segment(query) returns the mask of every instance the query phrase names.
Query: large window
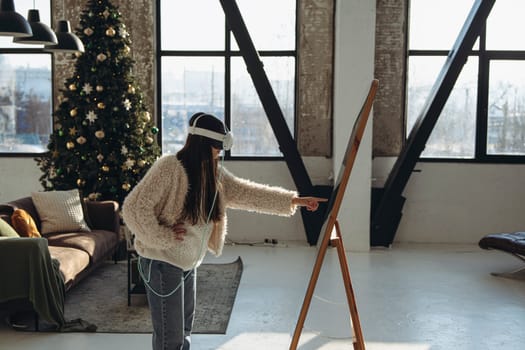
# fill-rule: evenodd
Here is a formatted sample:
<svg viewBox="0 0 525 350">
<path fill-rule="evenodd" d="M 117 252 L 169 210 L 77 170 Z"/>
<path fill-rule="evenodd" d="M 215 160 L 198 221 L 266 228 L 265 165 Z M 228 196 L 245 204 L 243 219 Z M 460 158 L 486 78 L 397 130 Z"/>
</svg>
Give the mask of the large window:
<svg viewBox="0 0 525 350">
<path fill-rule="evenodd" d="M 525 42 L 516 33 L 524 33 L 525 25 L 520 16 L 525 10 L 524 0 L 497 0 L 491 12 L 484 30 L 476 42 L 464 66 L 422 154 L 422 158 L 433 159 L 455 159 L 485 162 L 525 162 Z M 410 0 L 409 23 L 409 53 L 407 87 L 407 136 L 420 114 L 433 85 L 474 3 L 474 0 L 444 0 L 440 1 L 418 0 Z"/>
<path fill-rule="evenodd" d="M 223 9 L 218 0 L 157 0 L 159 26 L 158 43 L 160 122 L 163 153 L 175 153 L 181 148 L 186 138 L 188 122 L 192 114 L 199 111 L 211 113 L 224 120 L 234 135 L 234 146 L 226 155 L 232 158 L 257 157 L 281 157 L 281 152 L 234 37 L 227 27 Z M 237 0 L 238 5 L 252 40 L 264 64 L 264 68 L 292 134 L 294 134 L 296 57 L 296 0 L 269 0 L 263 1 Z"/>
<path fill-rule="evenodd" d="M 31 155 L 46 151 L 48 141 L 52 126 L 52 58 L 50 53 L 44 53 L 41 45 L 30 45 L 14 43 L 12 37 L 1 36 L 0 41 L 0 154 L 4 156 L 9 155 Z M 50 25 L 50 1 L 38 1 L 38 8 L 41 21 Z M 16 12 L 26 17 L 28 10 L 34 8 L 34 2 L 30 0 L 15 1 Z"/>
</svg>

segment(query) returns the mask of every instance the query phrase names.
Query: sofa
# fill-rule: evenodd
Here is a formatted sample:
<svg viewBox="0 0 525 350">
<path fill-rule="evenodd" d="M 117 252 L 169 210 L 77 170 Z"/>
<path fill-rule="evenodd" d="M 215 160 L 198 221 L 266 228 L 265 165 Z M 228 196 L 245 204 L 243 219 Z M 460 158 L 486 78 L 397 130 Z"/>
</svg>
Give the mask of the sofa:
<svg viewBox="0 0 525 350">
<path fill-rule="evenodd" d="M 10 237 L 1 237 L 0 244 L 0 278 L 26 273 L 30 275 L 29 282 L 20 277 L 18 281 L 8 277 L 10 289 L 0 287 L 0 309 L 8 309 L 13 312 L 21 305 L 29 304 L 38 315 L 39 308 L 48 313 L 49 306 L 35 305 L 35 294 L 43 294 L 46 287 L 51 298 L 44 298 L 48 304 L 56 301 L 48 301 L 54 298 L 53 294 L 61 294 L 48 286 L 42 287 L 41 283 L 48 283 L 53 277 L 38 275 L 50 272 L 51 276 L 55 275 L 61 281 L 60 286 L 64 294 L 104 262 L 113 258 L 116 262 L 116 251 L 120 241 L 120 221 L 118 203 L 113 201 L 82 201 L 78 196 L 78 191 L 56 191 L 55 193 L 41 192 L 38 196 L 49 196 L 58 195 L 54 202 L 42 202 L 36 206 L 37 194 L 0 204 L 0 220 L 4 221 L 2 228 L 6 228 L 6 223 L 18 233 L 26 229 L 16 230 L 20 212 L 24 214 L 36 236 L 26 232 L 18 237 L 14 234 Z M 68 202 L 71 194 L 75 194 L 81 206 L 82 225 L 77 229 L 52 222 L 53 218 L 48 217 L 53 210 L 58 211 Z M 15 271 L 15 266 L 29 264 L 25 272 Z M 48 268 L 38 268 L 36 274 L 33 270 L 37 264 L 43 265 L 47 264 Z M 63 297 L 58 297 L 57 308 L 63 307 Z M 29 290 L 32 288 L 42 292 L 21 292 L 20 288 Z M 25 252 L 38 256 L 27 258 Z M 20 284 L 18 289 L 11 285 L 14 283 Z M 58 232 L 49 232 L 56 226 Z M 68 207 L 64 210 L 70 212 L 72 208 Z M 45 218 L 41 214 L 46 211 Z M 52 269 L 56 270 L 53 272 L 46 271 Z M 12 297 L 6 294 L 12 293 Z M 17 260 L 15 265 L 13 259 Z"/>
</svg>

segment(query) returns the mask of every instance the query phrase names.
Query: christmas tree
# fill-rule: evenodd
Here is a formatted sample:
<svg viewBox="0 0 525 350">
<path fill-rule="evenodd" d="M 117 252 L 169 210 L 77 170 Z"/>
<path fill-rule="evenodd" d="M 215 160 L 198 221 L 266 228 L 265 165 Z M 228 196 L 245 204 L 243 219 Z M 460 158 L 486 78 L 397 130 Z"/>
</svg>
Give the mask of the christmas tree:
<svg viewBox="0 0 525 350">
<path fill-rule="evenodd" d="M 45 190 L 65 190 L 78 188 L 82 196 L 94 200 L 115 200 L 121 203 L 126 195 L 142 177 L 159 155 L 160 151 L 156 138 L 158 132 L 142 99 L 142 94 L 132 75 L 132 69 L 134 62 L 130 56 L 130 38 L 117 7 L 106 0 L 90 0 L 80 17 L 80 27 L 75 31 L 85 45 L 85 54 L 74 54 L 75 71 L 72 77 L 66 79 L 58 109 L 54 113 L 54 127 L 48 146 L 48 151 L 36 160 L 43 173 L 40 180 Z"/>
</svg>

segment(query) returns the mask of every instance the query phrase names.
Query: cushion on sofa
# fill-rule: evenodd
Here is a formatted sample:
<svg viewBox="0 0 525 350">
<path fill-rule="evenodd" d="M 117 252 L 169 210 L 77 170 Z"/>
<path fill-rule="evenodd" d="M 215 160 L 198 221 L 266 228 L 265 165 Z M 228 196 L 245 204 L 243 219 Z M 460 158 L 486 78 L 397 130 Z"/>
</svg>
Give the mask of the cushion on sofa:
<svg viewBox="0 0 525 350">
<path fill-rule="evenodd" d="M 43 234 L 59 232 L 67 232 L 84 231 L 89 232 L 90 230 L 85 220 L 78 189 L 63 191 L 33 192 L 31 197 L 40 217 L 41 223 L 41 231 Z"/>
<path fill-rule="evenodd" d="M 40 223 L 40 218 L 36 209 L 34 205 L 31 197 L 24 197 L 13 201 L 0 205 L 0 209 L 2 212 L 2 214 L 6 213 L 10 217 L 14 211 L 14 210 L 18 209 L 22 209 L 26 211 L 34 220 L 36 224 L 39 231 L 41 230 Z"/>
<path fill-rule="evenodd" d="M 110 254 L 114 249 L 118 242 L 117 235 L 108 231 L 98 230 L 94 230 L 90 232 L 58 233 L 49 234 L 45 236 L 48 240 L 49 246 L 71 247 L 85 251 L 90 257 L 92 263 L 96 264 Z"/>
<path fill-rule="evenodd" d="M 81 272 L 88 267 L 89 263 L 89 255 L 84 251 L 78 249 L 65 247 L 52 246 L 48 246 L 51 257 L 58 260 L 60 262 L 59 269 L 64 279 L 64 282 L 66 285 L 72 282 L 77 276 Z"/>
<path fill-rule="evenodd" d="M 41 237 L 41 235 L 34 220 L 28 212 L 22 209 L 16 209 L 11 216 L 11 221 L 16 232 L 22 237 L 27 237 L 34 238 Z"/>
<path fill-rule="evenodd" d="M 0 236 L 7 237 L 19 237 L 19 235 L 14 228 L 5 221 L 2 219 L 0 219 Z"/>
</svg>

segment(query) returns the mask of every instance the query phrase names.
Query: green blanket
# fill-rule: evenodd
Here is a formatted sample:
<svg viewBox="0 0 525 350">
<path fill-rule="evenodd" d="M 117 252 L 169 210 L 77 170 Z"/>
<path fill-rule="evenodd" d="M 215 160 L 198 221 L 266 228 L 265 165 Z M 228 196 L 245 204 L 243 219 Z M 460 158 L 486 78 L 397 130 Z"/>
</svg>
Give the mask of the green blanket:
<svg viewBox="0 0 525 350">
<path fill-rule="evenodd" d="M 33 309 L 38 313 L 39 318 L 55 325 L 60 330 L 67 326 L 64 317 L 64 304 L 65 290 L 63 280 L 59 270 L 59 262 L 51 257 L 48 249 L 47 238 L 9 238 L 0 240 L 0 302 L 4 302 L 17 299 L 27 299 L 33 305 Z"/>
</svg>

